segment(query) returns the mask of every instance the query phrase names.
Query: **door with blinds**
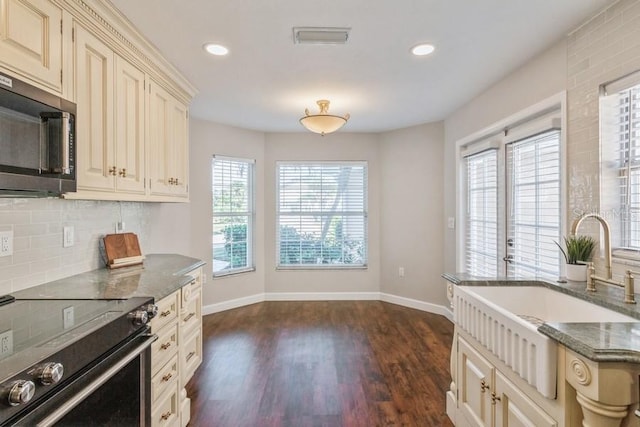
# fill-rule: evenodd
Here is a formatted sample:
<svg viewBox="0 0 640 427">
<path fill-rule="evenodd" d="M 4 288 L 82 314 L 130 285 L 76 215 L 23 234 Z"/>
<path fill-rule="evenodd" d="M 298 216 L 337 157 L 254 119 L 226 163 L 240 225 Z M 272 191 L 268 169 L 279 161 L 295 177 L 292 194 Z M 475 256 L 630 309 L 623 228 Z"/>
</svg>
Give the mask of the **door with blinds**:
<svg viewBox="0 0 640 427">
<path fill-rule="evenodd" d="M 561 148 L 560 129 L 551 129 L 535 135 L 507 142 L 506 150 L 507 203 L 506 250 L 507 276 L 512 277 L 539 275 L 557 278 L 560 274 L 560 252 L 555 242 L 561 242 L 561 173 L 560 168 Z"/>
</svg>

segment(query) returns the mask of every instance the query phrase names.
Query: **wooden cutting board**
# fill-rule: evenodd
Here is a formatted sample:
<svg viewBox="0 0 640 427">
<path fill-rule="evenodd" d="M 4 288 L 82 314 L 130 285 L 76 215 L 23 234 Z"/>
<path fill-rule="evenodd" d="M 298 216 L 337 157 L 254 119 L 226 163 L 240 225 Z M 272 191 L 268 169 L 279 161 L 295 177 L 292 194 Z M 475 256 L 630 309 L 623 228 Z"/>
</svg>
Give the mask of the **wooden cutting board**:
<svg viewBox="0 0 640 427">
<path fill-rule="evenodd" d="M 133 233 L 121 233 L 117 234 L 113 234 L 105 235 L 103 239 L 104 243 L 105 251 L 107 258 L 107 266 L 111 268 L 117 268 L 132 265 L 141 264 L 144 258 L 141 252 L 137 235 Z"/>
</svg>

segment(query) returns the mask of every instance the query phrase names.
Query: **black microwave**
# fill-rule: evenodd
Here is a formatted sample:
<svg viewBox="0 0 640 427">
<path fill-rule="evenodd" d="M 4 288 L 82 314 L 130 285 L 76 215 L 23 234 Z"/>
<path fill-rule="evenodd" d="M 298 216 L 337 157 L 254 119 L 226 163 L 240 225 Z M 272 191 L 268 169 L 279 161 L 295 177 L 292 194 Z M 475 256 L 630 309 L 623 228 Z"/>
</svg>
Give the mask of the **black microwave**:
<svg viewBox="0 0 640 427">
<path fill-rule="evenodd" d="M 76 192 L 76 176 L 75 127 L 76 105 L 71 102 L 4 74 L 0 74 L 0 196 L 13 197 L 39 197 L 56 196 L 66 192 Z"/>
</svg>

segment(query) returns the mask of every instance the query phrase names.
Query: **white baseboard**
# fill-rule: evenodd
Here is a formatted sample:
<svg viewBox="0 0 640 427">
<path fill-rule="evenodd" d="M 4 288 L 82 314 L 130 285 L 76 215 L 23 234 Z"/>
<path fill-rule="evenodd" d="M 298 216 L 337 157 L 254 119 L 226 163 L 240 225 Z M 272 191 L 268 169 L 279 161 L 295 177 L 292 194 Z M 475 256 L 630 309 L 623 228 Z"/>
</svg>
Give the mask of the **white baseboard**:
<svg viewBox="0 0 640 427">
<path fill-rule="evenodd" d="M 228 310 L 245 306 L 265 301 L 265 295 L 266 294 L 262 293 L 249 296 L 231 300 L 226 301 L 214 304 L 203 306 L 202 310 L 202 314 L 206 315 Z"/>
<path fill-rule="evenodd" d="M 206 315 L 241 307 L 265 301 L 310 301 L 365 300 L 382 301 L 399 305 L 435 314 L 442 315 L 453 321 L 453 313 L 447 308 L 443 306 L 422 301 L 408 298 L 385 293 L 373 292 L 341 292 L 299 293 L 276 292 L 272 293 L 262 293 L 209 305 L 203 306 L 202 313 Z"/>
<path fill-rule="evenodd" d="M 274 293 L 266 293 L 266 301 L 320 301 L 343 300 L 380 300 L 380 292 L 333 292 L 299 293 L 276 292 Z"/>
<path fill-rule="evenodd" d="M 427 312 L 440 315 L 447 317 L 451 321 L 453 321 L 453 315 L 452 311 L 443 306 L 422 301 L 399 296 L 385 293 L 380 293 L 380 300 L 382 301 L 416 309 Z"/>
</svg>

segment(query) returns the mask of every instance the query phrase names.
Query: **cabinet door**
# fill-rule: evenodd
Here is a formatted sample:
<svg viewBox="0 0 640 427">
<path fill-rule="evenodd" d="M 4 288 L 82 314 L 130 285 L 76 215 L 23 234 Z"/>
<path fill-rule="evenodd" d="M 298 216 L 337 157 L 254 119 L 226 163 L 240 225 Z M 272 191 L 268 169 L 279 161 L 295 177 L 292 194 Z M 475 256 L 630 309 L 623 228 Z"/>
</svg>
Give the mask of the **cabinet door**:
<svg viewBox="0 0 640 427">
<path fill-rule="evenodd" d="M 77 131 L 78 185 L 79 189 L 106 190 L 114 190 L 116 177 L 113 136 L 114 121 L 113 100 L 113 52 L 106 45 L 80 26 L 75 26 L 76 85 L 77 103 Z"/>
<path fill-rule="evenodd" d="M 116 92 L 115 99 L 116 110 L 115 121 L 115 145 L 116 191 L 144 194 L 145 190 L 145 163 L 144 158 L 145 141 L 144 137 L 145 111 L 145 95 L 144 91 L 145 79 L 144 73 L 121 57 L 115 56 L 115 88 Z"/>
<path fill-rule="evenodd" d="M 0 64 L 7 69 L 58 93 L 62 92 L 62 9 L 48 0 L 0 0 Z"/>
<path fill-rule="evenodd" d="M 170 112 L 171 112 L 172 96 L 155 82 L 150 82 L 149 107 L 150 112 L 149 119 L 149 141 L 151 190 L 151 194 L 162 195 L 171 195 L 173 189 L 172 166 L 171 125 L 172 118 Z"/>
<path fill-rule="evenodd" d="M 483 426 L 487 427 L 492 426 L 491 398 L 491 393 L 494 389 L 493 382 L 493 378 L 494 368 L 486 359 L 477 352 L 462 338 L 458 338 L 458 403 L 461 411 L 471 426 Z"/>
<path fill-rule="evenodd" d="M 496 427 L 557 427 L 558 423 L 545 412 L 532 400 L 523 393 L 512 383 L 497 370 L 495 376 L 495 407 Z"/>
<path fill-rule="evenodd" d="M 172 132 L 173 158 L 174 160 L 171 174 L 174 179 L 174 187 L 172 192 L 177 195 L 183 196 L 187 195 L 188 189 L 188 119 L 187 108 L 175 99 L 172 106 Z"/>
<path fill-rule="evenodd" d="M 149 121 L 149 140 L 151 187 L 151 194 L 186 197 L 188 190 L 188 131 L 187 110 L 185 106 L 155 82 L 151 82 L 149 105 L 150 112 Z"/>
</svg>

